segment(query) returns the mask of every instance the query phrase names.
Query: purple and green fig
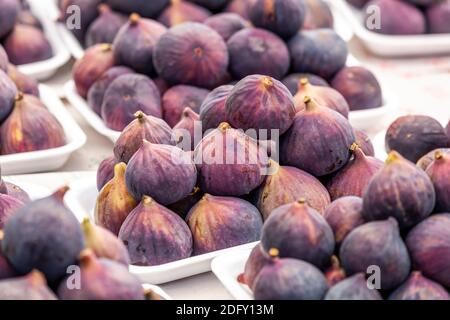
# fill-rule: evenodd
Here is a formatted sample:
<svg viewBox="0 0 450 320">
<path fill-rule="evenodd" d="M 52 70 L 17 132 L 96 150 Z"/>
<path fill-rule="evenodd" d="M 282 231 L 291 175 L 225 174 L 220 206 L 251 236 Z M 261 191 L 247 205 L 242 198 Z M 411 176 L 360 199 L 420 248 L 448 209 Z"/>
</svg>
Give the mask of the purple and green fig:
<svg viewBox="0 0 450 320">
<path fill-rule="evenodd" d="M 107 183 L 113 179 L 114 175 L 114 168 L 117 163 L 115 156 L 111 156 L 106 158 L 99 164 L 99 166 L 97 170 L 97 190 L 100 191 Z"/>
<path fill-rule="evenodd" d="M 211 12 L 204 8 L 195 4 L 180 0 L 171 0 L 171 4 L 158 16 L 158 21 L 169 28 L 183 23 L 190 22 L 203 23 L 207 18 L 211 16 Z"/>
<path fill-rule="evenodd" d="M 450 296 L 446 289 L 441 285 L 433 281 L 428 279 L 421 274 L 421 272 L 413 271 L 407 281 L 390 294 L 389 300 L 450 300 Z"/>
<path fill-rule="evenodd" d="M 230 93 L 234 86 L 232 85 L 223 85 L 215 89 L 208 94 L 201 105 L 200 110 L 200 119 L 202 123 L 202 127 L 204 132 L 211 129 L 216 129 L 221 123 L 226 122 L 227 117 L 225 108 L 227 99 Z"/>
<path fill-rule="evenodd" d="M 29 76 L 19 71 L 14 65 L 10 64 L 9 64 L 7 68 L 7 73 L 9 77 L 14 83 L 19 91 L 25 93 L 23 94 L 28 94 L 33 95 L 37 97 L 39 97 L 39 92 L 38 83 L 36 80 Z"/>
<path fill-rule="evenodd" d="M 239 15 L 234 13 L 221 13 L 212 16 L 205 20 L 204 24 L 208 26 L 214 30 L 221 35 L 226 42 L 232 35 L 241 30 L 249 26 L 248 22 Z"/>
<path fill-rule="evenodd" d="M 436 201 L 435 212 L 450 212 L 450 155 L 440 151 L 436 151 L 435 155 L 435 159 L 429 166 L 426 170 L 426 172 L 430 178 L 433 184 L 436 195 Z"/>
<path fill-rule="evenodd" d="M 8 34 L 14 27 L 17 21 L 18 16 L 20 12 L 20 6 L 19 1 L 15 0 L 2 0 L 0 7 L 0 38 L 2 38 Z"/>
<path fill-rule="evenodd" d="M 34 270 L 24 276 L 15 278 L 0 280 L 0 300 L 57 300 L 57 298 L 50 288 L 48 287 L 46 279 L 44 275 L 40 271 Z"/>
<path fill-rule="evenodd" d="M 350 277 L 341 281 L 335 285 L 330 288 L 325 297 L 325 300 L 383 300 L 381 295 L 377 289 L 372 289 L 368 287 L 368 283 L 365 277 L 364 273 L 358 273 Z"/>
<path fill-rule="evenodd" d="M 0 123 L 3 123 L 10 114 L 14 108 L 15 101 L 18 91 L 16 86 L 14 83 L 4 71 L 0 70 Z"/>
<path fill-rule="evenodd" d="M 87 30 L 86 35 L 85 41 L 87 48 L 97 44 L 106 43 L 113 43 L 116 36 L 120 29 L 127 21 L 126 16 L 120 13 L 112 11 L 108 5 L 101 3 L 98 8 L 99 16 L 92 23 Z"/>
<path fill-rule="evenodd" d="M 327 28 L 332 29 L 334 25 L 334 20 L 332 12 L 328 3 L 323 0 L 305 0 L 306 9 L 305 18 L 303 25 L 304 30 L 316 29 Z"/>
<path fill-rule="evenodd" d="M 176 143 L 185 151 L 193 151 L 198 143 L 200 141 L 196 141 L 196 132 L 200 135 L 202 131 L 200 124 L 200 117 L 198 114 L 188 107 L 186 107 L 182 114 L 181 120 L 174 126 L 173 131 Z M 199 140 L 201 138 L 197 138 Z"/>
</svg>

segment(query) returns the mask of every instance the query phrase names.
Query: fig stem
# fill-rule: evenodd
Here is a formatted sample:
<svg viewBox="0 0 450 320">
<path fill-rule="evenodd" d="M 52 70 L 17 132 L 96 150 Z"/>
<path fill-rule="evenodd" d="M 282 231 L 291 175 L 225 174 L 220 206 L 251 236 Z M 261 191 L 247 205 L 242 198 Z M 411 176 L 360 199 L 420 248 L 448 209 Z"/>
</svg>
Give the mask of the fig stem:
<svg viewBox="0 0 450 320">
<path fill-rule="evenodd" d="M 441 150 L 437 150 L 439 151 L 436 151 L 435 155 L 435 159 L 437 160 L 441 160 L 444 156 L 444 154 Z"/>
<path fill-rule="evenodd" d="M 313 101 L 311 97 L 307 96 L 304 97 L 304 102 L 306 107 L 306 111 L 312 111 L 316 109 L 317 108 L 317 104 Z"/>
<path fill-rule="evenodd" d="M 219 125 L 218 129 L 224 132 L 225 131 L 232 128 L 231 127 L 227 122 L 223 122 Z"/>
<path fill-rule="evenodd" d="M 309 80 L 306 78 L 302 78 L 300 81 L 300 85 L 303 86 L 305 86 L 309 84 Z"/>
<path fill-rule="evenodd" d="M 123 177 L 125 173 L 126 169 L 126 164 L 123 162 L 119 163 L 114 166 L 114 178 L 116 178 Z"/>
<path fill-rule="evenodd" d="M 279 256 L 279 250 L 276 248 L 271 248 L 268 252 L 269 256 L 272 258 L 278 258 Z"/>
<path fill-rule="evenodd" d="M 2 241 L 4 237 L 4 231 L 2 230 L 0 230 L 0 241 Z"/>
<path fill-rule="evenodd" d="M 144 195 L 142 199 L 143 204 L 148 205 L 152 203 L 153 201 L 153 200 L 150 196 Z"/>
<path fill-rule="evenodd" d="M 52 197 L 60 201 L 63 201 L 65 195 L 69 190 L 70 189 L 69 186 L 65 186 L 63 187 L 62 187 L 55 192 L 53 193 Z"/>
<path fill-rule="evenodd" d="M 262 82 L 264 86 L 266 89 L 270 88 L 274 85 L 273 80 L 269 77 L 265 76 L 267 77 L 263 77 Z"/>
<path fill-rule="evenodd" d="M 139 21 L 141 19 L 140 15 L 136 13 L 132 13 L 130 16 L 129 21 L 130 19 L 130 24 L 132 25 L 136 25 Z"/>
<path fill-rule="evenodd" d="M 331 258 L 331 264 L 332 268 L 336 269 L 340 268 L 340 262 L 337 256 L 333 255 Z"/>
<path fill-rule="evenodd" d="M 401 156 L 395 151 L 391 151 L 388 156 L 386 160 L 386 164 L 390 164 L 394 162 L 399 160 Z"/>
<path fill-rule="evenodd" d="M 43 286 L 47 285 L 47 281 L 45 277 L 39 270 L 35 269 L 34 269 L 27 275 L 27 279 L 31 285 L 36 286 Z"/>
<path fill-rule="evenodd" d="M 19 91 L 16 96 L 15 99 L 16 102 L 18 102 L 22 100 L 23 100 L 24 96 L 24 93 L 21 91 Z"/>
<path fill-rule="evenodd" d="M 100 45 L 102 46 L 100 47 L 103 52 L 107 52 L 112 50 L 112 45 L 110 44 L 105 43 Z"/>
<path fill-rule="evenodd" d="M 303 196 L 301 199 L 300 197 L 298 201 L 297 202 L 297 203 L 302 204 L 306 204 L 306 200 Z"/>
<path fill-rule="evenodd" d="M 145 118 L 145 114 L 141 111 L 137 111 L 134 115 L 136 119 L 138 119 L 141 124 Z"/>
<path fill-rule="evenodd" d="M 105 3 L 101 3 L 98 7 L 98 10 L 100 14 L 102 14 L 110 11 L 110 7 L 106 4 Z"/>
</svg>

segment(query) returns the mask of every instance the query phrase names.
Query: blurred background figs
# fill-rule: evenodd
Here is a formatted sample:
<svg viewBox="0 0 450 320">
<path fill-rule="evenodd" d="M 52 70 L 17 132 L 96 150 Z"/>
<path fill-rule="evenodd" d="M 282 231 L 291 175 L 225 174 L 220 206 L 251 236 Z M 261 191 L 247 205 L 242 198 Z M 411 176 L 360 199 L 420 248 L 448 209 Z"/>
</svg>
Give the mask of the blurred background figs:
<svg viewBox="0 0 450 320">
<path fill-rule="evenodd" d="M 87 47 L 90 47 L 97 44 L 106 43 L 113 43 L 114 39 L 122 26 L 126 23 L 126 16 L 117 12 L 112 11 L 110 7 L 106 4 L 102 4 L 98 6 L 99 16 L 92 22 L 87 30 L 85 42 Z"/>
<path fill-rule="evenodd" d="M 234 13 L 221 13 L 212 16 L 208 18 L 203 23 L 208 26 L 214 30 L 221 35 L 224 40 L 226 41 L 234 34 L 242 29 L 248 27 L 248 22 L 243 18 L 239 15 Z"/>
<path fill-rule="evenodd" d="M 200 107 L 199 113 L 202 124 L 203 130 L 205 132 L 211 129 L 216 129 L 221 123 L 226 122 L 227 117 L 225 108 L 227 99 L 230 93 L 234 86 L 232 85 L 224 85 L 219 87 L 218 87 L 209 93 L 204 100 Z"/>
<path fill-rule="evenodd" d="M 48 286 L 44 274 L 36 270 L 34 270 L 24 276 L 15 278 L 5 279 L 0 281 L 0 300 L 57 300 L 56 296 Z"/>
<path fill-rule="evenodd" d="M 19 1 L 15 0 L 2 0 L 0 14 L 0 38 L 3 38 L 5 36 L 13 29 L 17 19 L 20 12 L 20 6 Z"/>
<path fill-rule="evenodd" d="M 430 164 L 426 170 L 426 172 L 429 176 L 433 184 L 436 194 L 436 203 L 435 212 L 450 212 L 450 154 L 439 151 L 436 151 L 435 156 L 435 160 Z"/>
<path fill-rule="evenodd" d="M 381 295 L 377 289 L 373 289 L 369 288 L 365 277 L 364 273 L 358 273 L 354 275 L 341 281 L 329 289 L 325 297 L 325 300 L 383 300 Z"/>
<path fill-rule="evenodd" d="M 306 7 L 305 19 L 303 25 L 303 29 L 310 29 L 333 28 L 334 20 L 332 12 L 328 4 L 323 0 L 304 0 Z"/>
<path fill-rule="evenodd" d="M 248 20 L 249 18 L 249 11 L 251 7 L 256 1 L 257 0 L 230 0 L 228 4 L 225 9 L 226 12 L 230 12 L 238 14 L 243 17 L 243 18 Z"/>
<path fill-rule="evenodd" d="M 37 97 L 39 97 L 39 93 L 38 82 L 30 76 L 26 75 L 18 70 L 14 65 L 10 64 L 9 64 L 7 68 L 7 73 L 9 77 L 14 83 L 19 91 L 25 93 L 23 94 L 28 94 L 33 95 Z"/>
<path fill-rule="evenodd" d="M 450 300 L 450 295 L 443 286 L 433 281 L 426 278 L 419 272 L 416 271 L 411 273 L 410 277 L 408 278 L 406 282 L 399 287 L 393 292 L 389 296 L 389 300 Z"/>
</svg>

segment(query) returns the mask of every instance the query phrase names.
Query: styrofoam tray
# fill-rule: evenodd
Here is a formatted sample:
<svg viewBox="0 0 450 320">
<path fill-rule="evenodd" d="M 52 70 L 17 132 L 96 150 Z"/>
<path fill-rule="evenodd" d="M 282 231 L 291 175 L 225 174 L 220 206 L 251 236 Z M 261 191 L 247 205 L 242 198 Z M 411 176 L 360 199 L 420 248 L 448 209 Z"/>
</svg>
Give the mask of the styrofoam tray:
<svg viewBox="0 0 450 320">
<path fill-rule="evenodd" d="M 363 23 L 363 15 L 358 9 L 354 8 L 344 0 L 333 0 L 330 4 L 341 13 L 350 24 L 355 34 L 365 45 L 369 50 L 378 55 L 383 56 L 406 56 L 433 55 L 446 53 L 450 53 L 450 34 L 433 34 L 415 35 L 399 36 L 383 35 L 366 29 Z"/>
<path fill-rule="evenodd" d="M 49 171 L 56 170 L 64 165 L 74 151 L 82 147 L 86 141 L 86 136 L 74 120 L 61 101 L 52 89 L 45 85 L 39 85 L 41 100 L 60 123 L 64 130 L 66 138 L 66 145 L 56 148 L 45 150 L 5 155 L 0 155 L 0 162 L 3 174 L 6 175 L 30 173 Z"/>
<path fill-rule="evenodd" d="M 141 281 L 146 283 L 159 284 L 165 283 L 207 272 L 211 270 L 211 261 L 219 255 L 227 253 L 237 252 L 243 249 L 252 248 L 256 243 L 251 243 L 227 249 L 192 257 L 169 263 L 157 266 L 148 267 L 136 266 L 130 266 L 130 271 L 140 277 Z M 93 221 L 93 213 L 98 192 L 96 186 L 96 182 L 95 173 L 91 173 L 93 177 L 78 181 L 70 185 L 70 189 L 65 197 L 65 203 L 76 215 L 81 222 L 87 216 Z"/>
</svg>

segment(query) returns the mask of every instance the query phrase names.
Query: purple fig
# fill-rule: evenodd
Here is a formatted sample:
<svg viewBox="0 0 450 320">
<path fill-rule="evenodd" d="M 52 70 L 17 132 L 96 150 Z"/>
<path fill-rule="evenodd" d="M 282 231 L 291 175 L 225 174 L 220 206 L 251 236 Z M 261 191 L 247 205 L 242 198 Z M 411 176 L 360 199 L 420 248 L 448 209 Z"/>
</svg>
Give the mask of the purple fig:
<svg viewBox="0 0 450 320">
<path fill-rule="evenodd" d="M 375 152 L 374 147 L 370 138 L 364 131 L 354 128 L 355 138 L 356 136 L 356 142 L 366 156 L 371 157 L 375 157 Z"/>
<path fill-rule="evenodd" d="M 361 9 L 371 0 L 346 0 L 348 3 L 357 8 Z"/>
<path fill-rule="evenodd" d="M 82 45 L 85 40 L 85 35 L 89 27 L 92 23 L 99 15 L 98 7 L 102 2 L 104 0 L 62 0 L 60 3 L 60 8 L 61 12 L 60 16 L 58 20 L 66 25 L 71 26 L 70 30 L 77 39 Z M 73 12 L 74 14 L 73 6 L 77 7 L 81 14 L 79 17 L 79 25 L 75 27 L 73 19 Z"/>
<path fill-rule="evenodd" d="M 119 31 L 119 29 L 127 22 L 126 16 L 117 12 L 112 11 L 108 5 L 104 4 L 100 4 L 98 8 L 99 12 L 99 16 L 92 22 L 87 30 L 86 35 L 85 42 L 87 47 L 93 46 L 97 44 L 106 43 L 113 43 L 114 39 Z"/>
<path fill-rule="evenodd" d="M 157 87 L 160 93 L 161 97 L 165 94 L 165 93 L 170 87 L 168 83 L 163 79 L 159 77 L 158 78 L 154 78 L 152 79 Z"/>
<path fill-rule="evenodd" d="M 7 54 L 4 49 L 2 45 L 0 43 L 0 70 L 7 72 L 9 64 L 9 60 Z"/>
<path fill-rule="evenodd" d="M 364 273 L 358 273 L 338 283 L 330 288 L 325 297 L 325 300 L 383 300 L 381 295 L 377 289 L 373 289 L 369 288 L 368 283 L 365 278 Z"/>
<path fill-rule="evenodd" d="M 212 16 L 205 20 L 204 24 L 208 26 L 220 34 L 226 42 L 232 35 L 248 26 L 248 22 L 237 14 L 233 13 L 221 13 Z"/>
<path fill-rule="evenodd" d="M 2 0 L 0 7 L 0 38 L 2 38 L 8 34 L 14 27 L 16 23 L 20 10 L 20 6 L 19 1 L 15 0 Z"/>
<path fill-rule="evenodd" d="M 202 23 L 212 14 L 208 10 L 204 8 L 197 5 L 180 0 L 171 0 L 171 5 L 166 8 L 161 14 L 158 18 L 158 21 L 168 27 L 172 27 L 183 23 L 190 22 L 195 22 Z"/>
<path fill-rule="evenodd" d="M 231 0 L 225 9 L 225 12 L 230 12 L 238 14 L 243 18 L 247 20 L 249 20 L 249 13 L 251 6 L 257 1 L 255 0 Z"/>
<path fill-rule="evenodd" d="M 55 295 L 47 285 L 47 282 L 44 275 L 40 272 L 36 270 L 33 270 L 25 276 L 18 278 L 8 279 L 0 281 L 0 300 L 57 300 L 57 297 Z"/>
<path fill-rule="evenodd" d="M 0 280 L 12 278 L 17 276 L 18 275 L 16 271 L 11 264 L 4 255 L 1 246 L 1 241 L 3 240 L 4 234 L 2 230 L 0 230 Z"/>
<path fill-rule="evenodd" d="M 22 202 L 25 203 L 31 202 L 31 199 L 27 192 L 22 189 L 16 185 L 12 183 L 8 182 L 5 182 L 6 191 L 5 194 L 6 194 L 17 199 Z"/>
<path fill-rule="evenodd" d="M 309 30 L 312 29 L 330 28 L 332 29 L 334 25 L 334 21 L 333 14 L 329 6 L 328 2 L 321 0 L 305 0 L 306 9 L 305 18 L 303 26 L 303 29 Z"/>
<path fill-rule="evenodd" d="M 9 115 L 12 111 L 14 107 L 15 102 L 15 98 L 18 92 L 17 88 L 13 81 L 9 78 L 7 74 L 0 69 L 0 123 L 3 123 L 4 121 Z"/>
<path fill-rule="evenodd" d="M 183 199 L 173 204 L 167 206 L 167 208 L 178 214 L 178 215 L 184 219 L 185 219 L 187 215 L 193 206 L 197 204 L 202 198 L 204 194 L 199 187 L 195 187 L 193 191 Z"/>
<path fill-rule="evenodd" d="M 226 121 L 226 113 L 225 109 L 226 101 L 233 87 L 232 85 L 225 85 L 218 87 L 209 93 L 204 100 L 200 108 L 200 119 L 202 122 L 203 131 L 205 132 L 210 129 L 215 129 L 222 123 Z"/>
<path fill-rule="evenodd" d="M 332 255 L 331 260 L 331 264 L 329 268 L 324 272 L 325 277 L 327 281 L 328 286 L 331 287 L 335 285 L 346 278 L 346 274 L 344 269 L 341 266 L 338 257 Z"/>
<path fill-rule="evenodd" d="M 22 9 L 17 17 L 17 23 L 19 24 L 28 25 L 37 28 L 41 30 L 44 30 L 43 26 L 40 20 L 31 12 L 29 8 L 25 8 L 27 9 Z"/>
<path fill-rule="evenodd" d="M 436 195 L 436 203 L 435 212 L 450 212 L 450 155 L 440 151 L 436 151 L 435 155 L 435 159 L 426 170 L 426 172 L 430 178 L 434 186 L 435 191 Z"/>
<path fill-rule="evenodd" d="M 389 296 L 389 300 L 450 300 L 450 296 L 446 289 L 439 284 L 433 281 L 426 278 L 420 272 L 414 271 L 410 276 L 406 282 L 399 287 Z"/>
<path fill-rule="evenodd" d="M 23 202 L 13 197 L 6 194 L 0 194 L 0 230 L 3 229 L 9 218 L 15 214 L 24 204 Z"/>
<path fill-rule="evenodd" d="M 257 244 L 251 252 L 247 261 L 246 261 L 244 274 L 242 275 L 243 281 L 249 288 L 253 289 L 254 283 L 256 278 L 259 274 L 263 267 L 270 263 L 271 259 L 269 255 L 265 252 L 261 245 L 262 244 Z"/>
<path fill-rule="evenodd" d="M 17 69 L 14 65 L 10 64 L 9 64 L 7 69 L 7 73 L 9 77 L 14 83 L 19 91 L 21 92 L 39 97 L 39 92 L 38 83 L 36 80 L 29 76 L 24 74 Z"/>
<path fill-rule="evenodd" d="M 303 73 L 295 73 L 287 76 L 282 80 L 283 84 L 287 87 L 294 97 L 297 93 L 302 79 L 307 79 L 310 84 L 316 86 L 320 86 L 329 87 L 329 85 L 326 80 L 318 76 L 313 74 Z"/>
<path fill-rule="evenodd" d="M 118 11 L 123 12 L 128 14 L 137 13 L 145 17 L 152 18 L 156 18 L 163 9 L 169 5 L 170 0 L 154 0 L 150 1 L 146 0 L 129 0 L 125 1 L 121 0 L 106 0 L 106 3 L 110 5 L 114 9 Z"/>
<path fill-rule="evenodd" d="M 196 131 L 200 131 L 198 133 L 199 136 L 201 133 L 201 124 L 199 115 L 187 106 L 183 112 L 181 119 L 174 127 L 173 130 L 175 138 L 177 145 L 182 146 L 182 149 L 186 151 L 193 151 L 198 143 L 200 141 L 196 141 Z"/>
<path fill-rule="evenodd" d="M 429 166 L 435 159 L 435 155 L 437 151 L 439 151 L 445 154 L 450 154 L 450 148 L 440 148 L 429 152 L 421 158 L 419 160 L 416 165 L 423 170 L 426 171 L 426 170 Z"/>
<path fill-rule="evenodd" d="M 230 1 L 228 0 L 187 0 L 189 1 L 197 4 L 210 10 L 215 12 L 219 11 L 225 7 L 225 5 Z"/>
<path fill-rule="evenodd" d="M 117 163 L 117 159 L 113 156 L 104 159 L 100 164 L 97 171 L 97 188 L 99 192 L 109 181 L 113 179 L 114 175 L 114 167 Z"/>
</svg>

